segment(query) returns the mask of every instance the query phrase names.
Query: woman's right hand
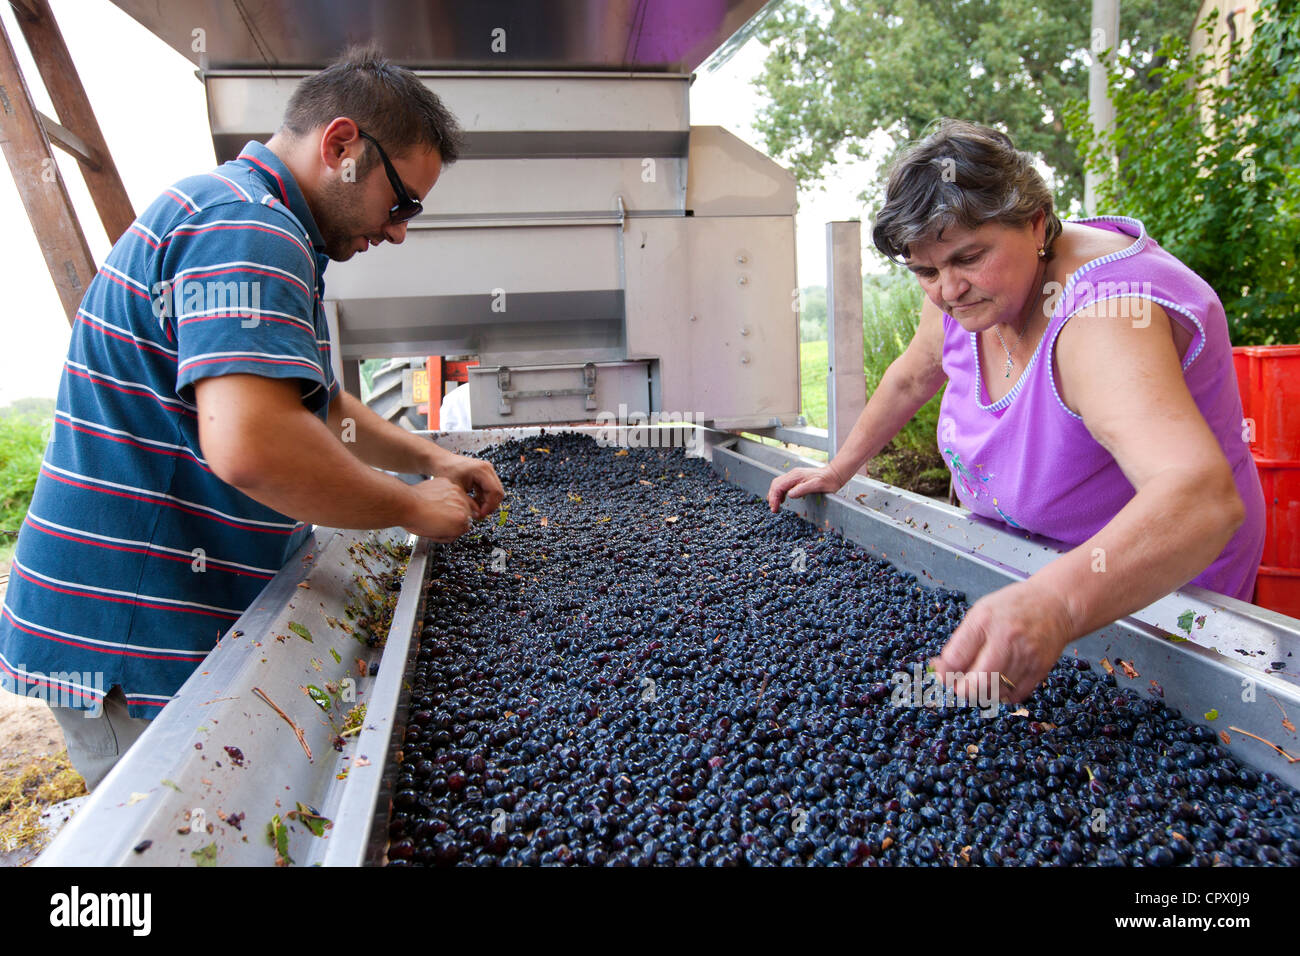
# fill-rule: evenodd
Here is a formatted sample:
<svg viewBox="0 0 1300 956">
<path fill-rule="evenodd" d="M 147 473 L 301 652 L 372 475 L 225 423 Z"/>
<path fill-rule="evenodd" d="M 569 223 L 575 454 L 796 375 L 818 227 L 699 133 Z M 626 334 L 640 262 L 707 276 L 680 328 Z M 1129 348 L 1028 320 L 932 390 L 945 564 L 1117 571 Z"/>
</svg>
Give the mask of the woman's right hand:
<svg viewBox="0 0 1300 956">
<path fill-rule="evenodd" d="M 834 493 L 846 483 L 847 479 L 839 476 L 830 463 L 816 468 L 797 468 L 775 478 L 769 487 L 768 502 L 772 512 L 776 513 L 786 498 L 799 498 L 809 494 L 824 493 Z"/>
</svg>

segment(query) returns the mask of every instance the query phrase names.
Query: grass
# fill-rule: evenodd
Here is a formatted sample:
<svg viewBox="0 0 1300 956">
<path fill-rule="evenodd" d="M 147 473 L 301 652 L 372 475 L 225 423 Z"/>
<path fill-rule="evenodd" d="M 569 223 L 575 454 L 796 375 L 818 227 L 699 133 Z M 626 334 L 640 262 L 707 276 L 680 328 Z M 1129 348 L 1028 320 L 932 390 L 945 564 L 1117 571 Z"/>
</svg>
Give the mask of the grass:
<svg viewBox="0 0 1300 956">
<path fill-rule="evenodd" d="M 16 542 L 16 533 L 26 516 L 44 453 L 50 418 L 37 409 L 7 409 L 0 409 L 0 563 L 11 560 Z"/>
<path fill-rule="evenodd" d="M 938 448 L 936 439 L 941 392 L 928 402 L 868 466 L 869 473 L 879 480 L 925 494 L 942 496 L 946 491 L 950 475 Z M 885 288 L 868 287 L 864 292 L 864 373 L 868 398 L 874 392 L 889 365 L 901 354 L 915 333 L 921 302 L 921 291 L 915 283 L 897 283 Z M 828 342 L 802 342 L 800 352 L 803 414 L 811 427 L 827 428 L 827 393 L 826 389 Z"/>
</svg>

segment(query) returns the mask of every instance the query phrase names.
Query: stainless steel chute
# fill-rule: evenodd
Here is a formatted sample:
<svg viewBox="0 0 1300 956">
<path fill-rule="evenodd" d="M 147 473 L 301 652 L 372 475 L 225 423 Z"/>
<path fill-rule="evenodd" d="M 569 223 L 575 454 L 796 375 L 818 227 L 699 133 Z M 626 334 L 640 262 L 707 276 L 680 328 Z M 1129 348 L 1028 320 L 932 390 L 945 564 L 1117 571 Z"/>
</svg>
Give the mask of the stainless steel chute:
<svg viewBox="0 0 1300 956">
<path fill-rule="evenodd" d="M 401 537 L 390 531 L 366 535 L 320 530 L 301 556 L 286 566 L 39 859 L 39 865 L 196 865 L 204 848 L 217 865 L 272 865 L 277 855 L 266 839 L 267 823 L 277 815 L 289 828 L 288 854 L 297 864 L 357 865 L 383 862 L 390 791 L 405 720 L 405 678 L 419 639 L 428 543 L 418 542 L 406 571 L 377 677 L 357 679 L 357 700 L 368 703 L 364 728 L 340 753 L 330 747 L 334 729 L 302 686 L 341 678 L 353 665 L 353 653 L 334 662 L 329 647 L 353 650 L 352 636 L 328 625 L 355 596 L 356 580 L 381 570 L 382 545 Z M 1293 754 L 1300 750 L 1300 736 L 1279 724 L 1278 708 L 1300 714 L 1300 679 L 1269 664 L 1299 659 L 1300 621 L 1191 587 L 1073 644 L 1065 654 L 1132 661 L 1141 676 L 1130 679 L 1117 668 L 1116 681 L 1145 695 L 1157 684 L 1166 704 L 1215 731 L 1232 727 L 1262 735 Z M 791 509 L 916 575 L 921 583 L 964 591 L 969 601 L 1026 576 L 1058 553 L 1044 543 L 979 520 L 959 509 L 857 476 L 839 494 L 792 501 Z M 705 429 L 700 448 L 720 477 L 760 496 L 777 473 L 809 462 L 785 450 Z M 1227 746 L 1239 760 L 1300 788 L 1300 767 L 1243 733 L 1232 732 Z M 474 451 L 539 429 L 511 429 L 437 435 L 437 442 L 457 452 Z M 302 802 L 334 824 L 321 839 L 287 816 Z M 289 725 L 253 689 L 257 687 L 296 720 L 313 752 L 311 761 Z M 1183 640 L 1178 618 L 1188 612 L 1206 620 Z M 285 628 L 304 621 L 316 640 L 310 645 Z M 225 746 L 240 747 L 245 767 L 231 765 Z M 192 832 L 196 808 L 213 832 Z M 610 433 L 589 427 L 570 430 L 609 437 Z M 225 821 L 235 813 L 244 814 L 237 827 Z"/>
</svg>

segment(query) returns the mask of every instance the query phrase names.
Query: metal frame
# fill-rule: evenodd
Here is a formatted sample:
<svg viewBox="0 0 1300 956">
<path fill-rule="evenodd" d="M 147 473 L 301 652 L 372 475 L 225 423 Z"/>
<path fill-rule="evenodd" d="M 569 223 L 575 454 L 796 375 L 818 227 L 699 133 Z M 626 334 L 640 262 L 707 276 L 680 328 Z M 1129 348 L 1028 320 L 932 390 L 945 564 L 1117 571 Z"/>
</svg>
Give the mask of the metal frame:
<svg viewBox="0 0 1300 956">
<path fill-rule="evenodd" d="M 330 591 L 336 607 L 355 568 L 347 562 L 347 544 L 377 536 L 320 529 L 303 552 L 317 555 L 308 574 L 300 560 L 290 561 L 236 625 L 244 637 L 223 640 L 39 860 L 40 865 L 190 865 L 192 851 L 212 841 L 218 844 L 217 863 L 271 864 L 274 856 L 264 837 L 270 813 L 287 813 L 299 801 L 318 807 L 335 824 L 324 841 L 309 836 L 299 824 L 291 828 L 290 853 L 298 863 L 379 864 L 387 837 L 388 795 L 404 730 L 404 699 L 423 611 L 429 544 L 421 540 L 410 562 L 375 682 L 363 686 L 369 709 L 363 731 L 342 756 L 328 749 L 328 726 L 306 727 L 322 758 L 308 765 L 292 731 L 248 692 L 254 682 L 273 688 L 301 714 L 313 705 L 296 688 L 313 653 L 329 660 L 324 644 L 276 643 L 271 636 L 285 626 L 295 598 Z M 1157 683 L 1166 704 L 1214 730 L 1229 730 L 1228 747 L 1239 760 L 1300 787 L 1300 764 L 1289 764 L 1265 745 L 1229 727 L 1255 732 L 1294 753 L 1300 750 L 1300 738 L 1281 727 L 1279 707 L 1300 716 L 1300 685 L 1295 676 L 1267 672 L 1267 661 L 1299 659 L 1300 621 L 1196 588 L 1187 588 L 1070 645 L 1066 654 L 1128 661 L 1141 676 L 1130 680 L 1117 665 L 1116 681 L 1149 694 Z M 857 476 L 840 493 L 790 501 L 788 509 L 910 572 L 922 583 L 963 591 L 969 601 L 1025 577 L 1060 553 L 1050 543 L 985 522 L 949 505 Z M 688 454 L 706 458 L 722 479 L 762 496 L 774 476 L 810 461 L 778 448 L 710 429 L 671 425 L 636 428 L 542 427 L 425 434 L 453 452 L 472 452 L 515 437 L 570 432 L 622 442 L 660 432 L 659 445 L 688 445 Z M 210 838 L 176 834 L 196 800 L 203 800 L 217 832 Z M 222 757 L 220 745 L 242 741 L 250 767 L 212 772 L 210 759 Z M 1186 642 L 1169 641 L 1186 609 L 1207 620 Z M 246 812 L 242 832 L 214 818 L 215 810 Z M 258 671 L 268 646 L 277 652 L 275 667 Z M 145 838 L 155 843 L 144 855 L 131 850 Z M 350 760 L 351 768 L 344 784 L 334 774 Z M 1243 681 L 1254 689 L 1254 701 L 1242 700 Z"/>
</svg>

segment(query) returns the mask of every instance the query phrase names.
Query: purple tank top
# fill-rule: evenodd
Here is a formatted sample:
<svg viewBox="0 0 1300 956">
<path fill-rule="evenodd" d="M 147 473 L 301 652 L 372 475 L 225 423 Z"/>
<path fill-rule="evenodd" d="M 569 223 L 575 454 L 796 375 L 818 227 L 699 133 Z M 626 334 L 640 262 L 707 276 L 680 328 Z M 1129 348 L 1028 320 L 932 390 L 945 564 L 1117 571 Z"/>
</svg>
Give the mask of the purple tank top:
<svg viewBox="0 0 1300 956">
<path fill-rule="evenodd" d="M 1233 367 L 1226 318 L 1220 300 L 1208 284 L 1148 236 L 1142 223 L 1129 217 L 1102 216 L 1078 223 L 1136 238 L 1128 248 L 1085 263 L 1067 282 L 1039 346 L 1010 393 L 990 404 L 978 362 L 976 334 L 965 331 L 950 315 L 944 314 L 943 367 L 949 379 L 940 410 L 939 447 L 949 467 L 960 502 L 975 513 L 1074 547 L 1106 525 L 1136 493 L 1113 457 L 1089 434 L 1081 417 L 1068 409 L 1057 394 L 1051 361 L 1055 339 L 1072 314 L 1096 300 L 1134 295 L 1157 303 L 1193 335 L 1181 366 L 1191 395 L 1225 453 L 1245 508 L 1245 520 L 1219 556 L 1190 583 L 1250 602 L 1265 543 L 1265 505 L 1257 471 L 1243 434 L 1243 413 Z"/>
</svg>

